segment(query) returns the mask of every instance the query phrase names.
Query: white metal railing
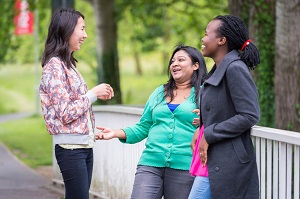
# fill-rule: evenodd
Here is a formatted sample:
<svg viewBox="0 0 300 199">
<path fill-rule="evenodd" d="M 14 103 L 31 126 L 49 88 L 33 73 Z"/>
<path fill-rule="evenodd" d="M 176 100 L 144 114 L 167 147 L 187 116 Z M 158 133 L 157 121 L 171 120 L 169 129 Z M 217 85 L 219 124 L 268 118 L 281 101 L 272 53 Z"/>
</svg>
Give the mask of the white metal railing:
<svg viewBox="0 0 300 199">
<path fill-rule="evenodd" d="M 299 199 L 299 181 L 300 175 L 299 171 L 300 149 L 300 133 L 257 126 L 252 127 L 252 136 L 256 151 L 257 162 L 260 179 L 260 187 L 261 199 Z M 105 199 L 126 199 L 130 198 L 137 163 L 144 147 L 145 141 L 133 145 L 120 143 L 117 139 L 106 141 L 97 141 L 94 150 L 94 166 L 92 183 L 90 192 L 93 196 Z M 94 110 L 97 126 L 103 126 L 117 129 L 135 124 L 139 121 L 143 108 L 115 105 L 113 106 L 95 106 Z M 56 163 L 55 157 L 53 157 L 53 182 L 63 185 L 62 178 L 58 167 Z"/>
</svg>

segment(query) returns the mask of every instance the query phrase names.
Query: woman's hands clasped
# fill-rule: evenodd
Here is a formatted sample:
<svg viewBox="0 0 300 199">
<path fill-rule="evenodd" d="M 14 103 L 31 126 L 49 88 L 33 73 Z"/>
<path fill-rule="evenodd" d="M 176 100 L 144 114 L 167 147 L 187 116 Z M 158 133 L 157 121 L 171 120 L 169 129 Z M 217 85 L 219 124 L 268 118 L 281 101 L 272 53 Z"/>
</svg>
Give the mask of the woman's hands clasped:
<svg viewBox="0 0 300 199">
<path fill-rule="evenodd" d="M 108 100 L 112 98 L 114 95 L 114 91 L 112 87 L 109 84 L 103 83 L 101 84 L 100 84 L 92 88 L 91 91 L 96 95 L 98 99 L 104 100 Z"/>
</svg>

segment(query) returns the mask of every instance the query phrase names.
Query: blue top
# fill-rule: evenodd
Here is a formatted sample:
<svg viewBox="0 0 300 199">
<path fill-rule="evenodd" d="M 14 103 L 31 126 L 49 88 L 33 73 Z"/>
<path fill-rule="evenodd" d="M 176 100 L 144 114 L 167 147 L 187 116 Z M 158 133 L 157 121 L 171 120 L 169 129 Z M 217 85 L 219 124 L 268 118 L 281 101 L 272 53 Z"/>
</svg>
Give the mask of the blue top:
<svg viewBox="0 0 300 199">
<path fill-rule="evenodd" d="M 180 105 L 178 104 L 172 104 L 168 103 L 168 106 L 172 113 L 173 111 L 174 113 L 174 110 Z"/>
<path fill-rule="evenodd" d="M 146 138 L 145 148 L 140 158 L 138 165 L 141 165 L 157 167 L 166 167 L 183 170 L 189 170 L 192 158 L 192 152 L 190 145 L 192 138 L 197 127 L 192 124 L 194 118 L 198 118 L 198 114 L 191 111 L 196 109 L 195 96 L 195 89 L 192 87 L 189 97 L 184 101 L 172 112 L 169 108 L 164 95 L 164 89 L 163 85 L 155 90 L 150 96 L 145 106 L 144 111 L 138 123 L 134 125 L 123 129 L 126 135 L 126 140 L 119 139 L 120 141 L 132 144 L 139 142 Z"/>
</svg>

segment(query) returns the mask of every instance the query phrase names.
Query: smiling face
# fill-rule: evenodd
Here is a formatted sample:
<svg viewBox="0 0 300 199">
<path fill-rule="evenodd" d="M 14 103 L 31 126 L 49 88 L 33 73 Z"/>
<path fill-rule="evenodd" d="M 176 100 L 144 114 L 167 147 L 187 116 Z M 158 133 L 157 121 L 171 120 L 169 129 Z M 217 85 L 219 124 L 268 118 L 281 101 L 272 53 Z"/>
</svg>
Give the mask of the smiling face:
<svg viewBox="0 0 300 199">
<path fill-rule="evenodd" d="M 202 52 L 203 56 L 207 57 L 211 57 L 213 60 L 216 57 L 219 49 L 220 43 L 222 37 L 218 36 L 217 31 L 218 27 L 219 28 L 221 21 L 219 20 L 212 20 L 207 26 L 205 33 L 205 35 L 202 39 Z"/>
<path fill-rule="evenodd" d="M 82 17 L 79 17 L 77 23 L 71 36 L 70 37 L 68 44 L 69 42 L 70 51 L 73 52 L 80 49 L 81 46 L 83 42 L 87 36 L 85 29 L 85 25 L 84 20 Z"/>
<path fill-rule="evenodd" d="M 187 52 L 183 50 L 178 50 L 174 55 L 171 61 L 170 68 L 170 72 L 172 76 L 176 83 L 189 83 L 191 79 L 193 72 L 198 69 L 199 65 L 198 63 L 194 64 L 193 64 L 191 59 Z"/>
</svg>

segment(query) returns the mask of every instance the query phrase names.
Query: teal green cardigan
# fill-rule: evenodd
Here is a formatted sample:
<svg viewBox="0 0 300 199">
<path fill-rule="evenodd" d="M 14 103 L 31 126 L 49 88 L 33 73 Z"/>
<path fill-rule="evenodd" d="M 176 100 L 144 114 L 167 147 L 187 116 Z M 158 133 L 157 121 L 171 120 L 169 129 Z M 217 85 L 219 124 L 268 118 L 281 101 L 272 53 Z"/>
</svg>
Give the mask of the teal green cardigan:
<svg viewBox="0 0 300 199">
<path fill-rule="evenodd" d="M 133 144 L 141 141 L 146 138 L 145 148 L 140 158 L 138 165 L 141 165 L 157 167 L 166 167 L 183 170 L 189 170 L 192 157 L 192 153 L 190 145 L 196 126 L 192 124 L 194 118 L 198 118 L 197 114 L 192 112 L 192 110 L 196 109 L 194 88 L 192 88 L 189 97 L 175 109 L 173 113 L 170 110 L 166 102 L 164 95 L 164 89 L 163 85 L 155 90 L 150 96 L 145 106 L 143 113 L 139 122 L 133 126 L 129 127 L 123 129 L 126 135 L 126 140 L 119 140 L 122 142 Z"/>
</svg>

